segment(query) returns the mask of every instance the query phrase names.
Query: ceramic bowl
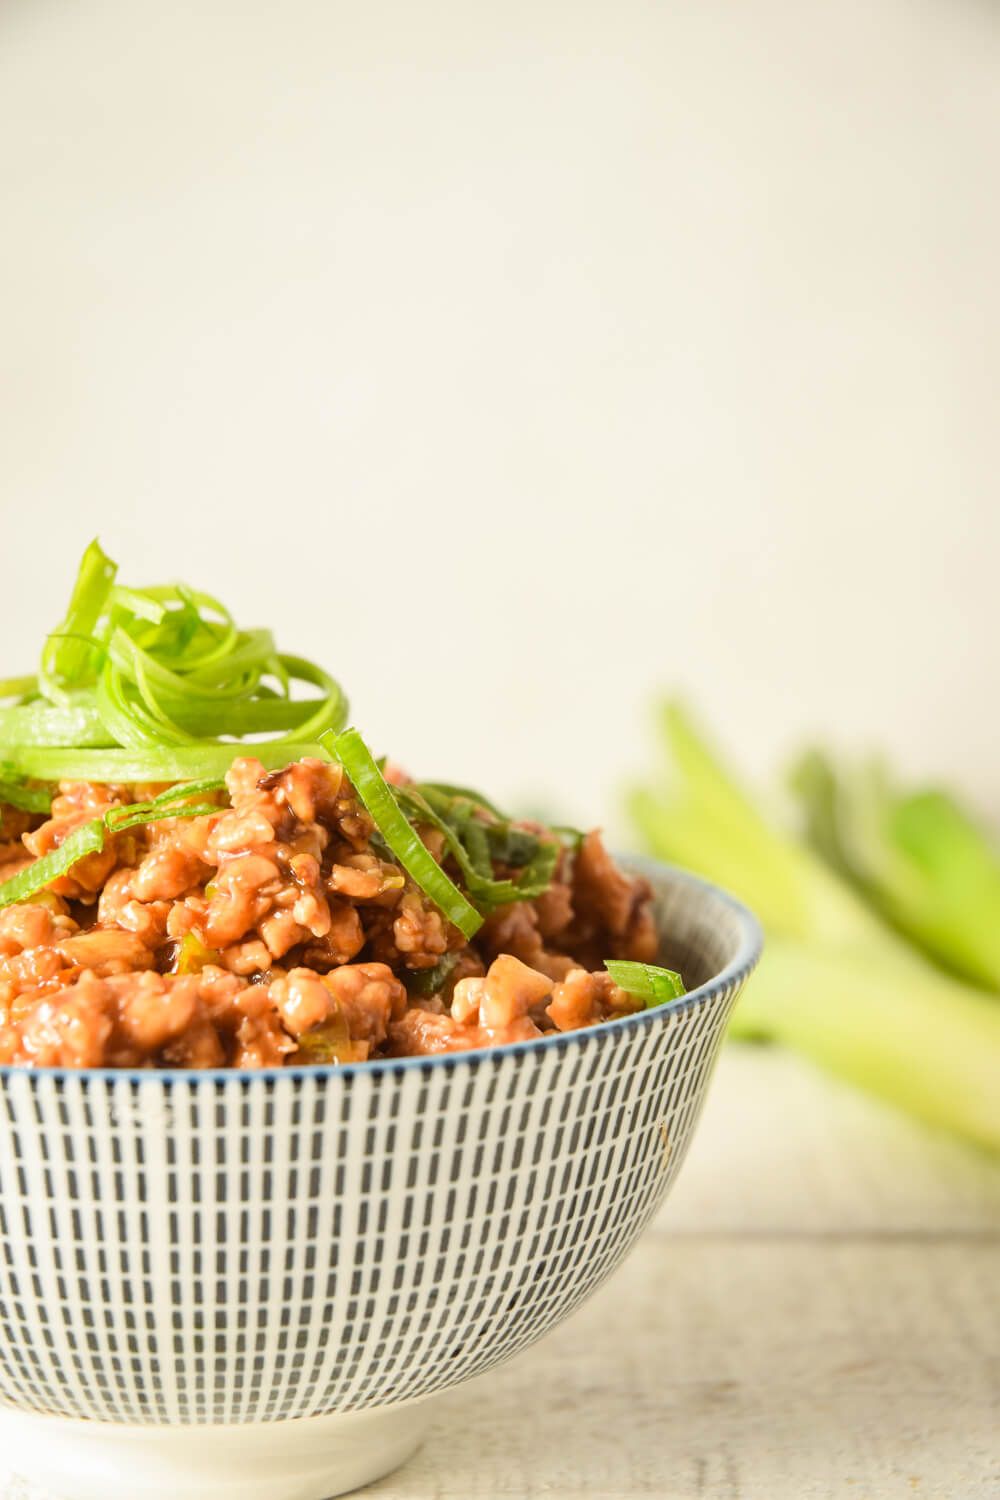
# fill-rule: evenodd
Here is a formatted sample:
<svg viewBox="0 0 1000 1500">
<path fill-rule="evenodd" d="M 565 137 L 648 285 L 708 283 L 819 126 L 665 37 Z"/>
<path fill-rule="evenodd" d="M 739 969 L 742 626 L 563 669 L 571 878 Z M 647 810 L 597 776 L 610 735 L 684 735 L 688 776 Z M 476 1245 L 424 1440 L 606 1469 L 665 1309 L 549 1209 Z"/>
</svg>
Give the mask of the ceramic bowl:
<svg viewBox="0 0 1000 1500">
<path fill-rule="evenodd" d="M 236 1073 L 0 1070 L 0 1448 L 28 1494 L 70 1500 L 324 1500 L 385 1474 L 414 1451 L 439 1393 L 517 1354 L 570 1314 L 617 1266 L 660 1205 L 686 1153 L 730 1011 L 760 952 L 754 917 L 727 895 L 675 869 L 631 859 L 654 884 L 664 960 L 681 967 L 691 989 L 683 1001 L 586 1030 L 481 1052 L 338 1067 Z"/>
</svg>

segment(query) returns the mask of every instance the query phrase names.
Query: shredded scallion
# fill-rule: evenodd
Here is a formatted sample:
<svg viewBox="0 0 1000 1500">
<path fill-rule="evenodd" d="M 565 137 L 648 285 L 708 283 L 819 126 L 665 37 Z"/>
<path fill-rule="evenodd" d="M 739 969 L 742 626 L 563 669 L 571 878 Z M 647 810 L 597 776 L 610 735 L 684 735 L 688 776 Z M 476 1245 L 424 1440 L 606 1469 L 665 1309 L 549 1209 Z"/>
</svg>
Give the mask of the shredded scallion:
<svg viewBox="0 0 1000 1500">
<path fill-rule="evenodd" d="M 646 1008 L 652 1008 L 682 997 L 687 992 L 681 975 L 675 971 L 645 963 L 628 960 L 606 960 L 605 966 L 615 983 L 626 992 L 644 1001 Z"/>
<path fill-rule="evenodd" d="M 82 859 L 103 849 L 108 837 L 140 825 L 171 818 L 190 818 L 218 813 L 219 809 L 214 803 L 190 802 L 191 797 L 203 796 L 222 787 L 223 782 L 203 782 L 174 786 L 150 801 L 114 807 L 72 830 L 59 846 L 41 857 L 0 885 L 0 908 L 24 901 L 66 874 Z"/>
<path fill-rule="evenodd" d="M 458 868 L 469 895 L 480 910 L 488 913 L 499 906 L 539 895 L 551 885 L 561 846 L 557 840 L 543 840 L 522 830 L 523 837 L 529 841 L 528 853 L 509 863 L 521 863 L 517 876 L 498 879 L 492 874 L 494 855 L 490 842 L 491 834 L 507 839 L 510 832 L 508 823 L 495 827 L 453 807 L 446 813 L 437 809 L 421 787 L 416 785 L 396 788 L 396 799 L 412 820 L 435 828 L 443 835 L 446 845 Z M 506 862 L 501 855 L 497 862 Z"/>
<path fill-rule="evenodd" d="M 181 584 L 136 588 L 116 582 L 117 568 L 94 540 L 85 551 L 64 619 L 45 641 L 37 677 L 10 678 L 0 683 L 0 743 L 16 775 L 36 779 L 152 780 L 221 774 L 239 752 L 255 754 L 270 769 L 309 755 L 327 756 L 317 742 L 326 731 L 343 727 L 347 705 L 338 683 L 311 660 L 277 651 L 269 630 L 239 628 L 219 600 Z M 301 687 L 312 691 L 310 696 L 292 696 Z"/>
<path fill-rule="evenodd" d="M 347 773 L 358 795 L 374 822 L 386 846 L 415 882 L 467 939 L 471 938 L 482 924 L 483 918 L 439 865 L 403 812 L 393 790 L 385 780 L 371 752 L 358 731 L 352 728 L 330 737 L 330 748 Z"/>
<path fill-rule="evenodd" d="M 46 813 L 50 810 L 52 797 L 51 790 L 44 786 L 33 785 L 13 767 L 6 763 L 0 762 L 0 803 L 34 814 Z"/>
</svg>

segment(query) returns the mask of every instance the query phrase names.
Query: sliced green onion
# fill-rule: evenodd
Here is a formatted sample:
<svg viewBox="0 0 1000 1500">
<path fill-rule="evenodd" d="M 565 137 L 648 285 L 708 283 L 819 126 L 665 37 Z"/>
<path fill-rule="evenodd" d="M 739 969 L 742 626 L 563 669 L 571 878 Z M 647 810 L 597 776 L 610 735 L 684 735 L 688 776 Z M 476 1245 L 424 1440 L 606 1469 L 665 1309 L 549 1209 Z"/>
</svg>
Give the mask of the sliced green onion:
<svg viewBox="0 0 1000 1500">
<path fill-rule="evenodd" d="M 137 617 L 160 625 L 166 613 L 165 605 L 138 590 L 118 585 L 111 587 L 110 596 L 110 604 L 121 606 Z"/>
<path fill-rule="evenodd" d="M 96 708 L 91 705 L 69 704 L 62 707 L 36 703 L 0 709 L 0 744 L 6 745 L 29 746 L 33 745 L 80 746 L 106 745 L 112 743 L 108 732 Z"/>
<path fill-rule="evenodd" d="M 107 602 L 117 567 L 104 553 L 96 538 L 84 551 L 66 615 L 57 630 L 50 635 L 43 650 L 39 679 L 48 696 L 58 702 L 62 699 L 67 687 L 75 685 L 85 673 L 93 653 L 92 635 Z"/>
<path fill-rule="evenodd" d="M 286 706 L 311 709 L 311 714 L 295 724 L 296 738 L 307 740 L 317 739 L 329 731 L 336 731 L 342 727 L 347 713 L 347 703 L 337 681 L 319 667 L 303 658 L 280 653 L 276 661 L 289 678 L 318 687 L 323 695 L 320 699 L 286 702 Z"/>
<path fill-rule="evenodd" d="M 448 782 L 420 782 L 420 788 L 425 795 L 439 794 L 451 801 L 457 799 L 464 800 L 483 808 L 500 821 L 505 821 L 505 815 L 488 799 L 477 791 L 449 783 Z"/>
<path fill-rule="evenodd" d="M 217 805 L 212 803 L 191 806 L 183 805 L 175 807 L 158 807 L 148 803 L 133 805 L 111 810 L 106 816 L 106 826 L 109 832 L 116 833 L 157 821 L 161 821 L 173 818 L 189 818 L 214 815 L 220 811 Z"/>
<path fill-rule="evenodd" d="M 144 779 L 211 774 L 224 770 L 238 752 L 235 742 L 265 734 L 274 751 L 252 750 L 273 767 L 311 752 L 322 733 L 344 726 L 347 704 L 336 680 L 308 659 L 279 653 L 269 630 L 238 628 L 220 600 L 180 584 L 139 589 L 116 582 L 116 568 L 95 541 L 85 551 L 64 619 L 45 643 L 38 677 L 10 678 L 0 683 L 0 743 L 21 774 L 39 778 L 99 779 L 105 774 L 123 776 L 126 764 Z M 83 752 L 116 751 L 112 762 Z M 302 687 L 313 690 L 312 696 L 292 697 Z"/>
<path fill-rule="evenodd" d="M 237 756 L 247 755 L 257 759 L 268 769 L 282 769 L 293 761 L 308 757 L 330 760 L 329 751 L 320 743 L 299 743 L 287 740 L 241 744 L 207 740 L 191 746 L 131 749 L 115 747 L 78 750 L 43 747 L 8 748 L 7 755 L 21 773 L 39 780 L 86 780 L 127 785 L 139 782 L 165 782 L 226 773 Z"/>
<path fill-rule="evenodd" d="M 493 879 L 493 867 L 490 850 L 490 840 L 482 821 L 473 814 L 462 818 L 460 838 L 467 852 L 473 867 L 479 875 L 487 879 Z"/>
<path fill-rule="evenodd" d="M 570 825 L 550 825 L 549 831 L 563 838 L 572 850 L 578 851 L 586 836 L 585 832 Z"/>
<path fill-rule="evenodd" d="M 436 781 L 416 783 L 416 788 L 432 806 L 450 821 L 452 814 L 458 812 L 464 802 L 491 815 L 495 823 L 487 822 L 486 827 L 493 862 L 520 867 L 528 864 L 535 855 L 540 835 L 512 820 L 484 795 L 478 791 L 450 783 Z M 579 847 L 585 835 L 581 830 L 569 826 L 549 825 L 545 833 L 557 835 L 572 847 Z"/>
<path fill-rule="evenodd" d="M 298 1050 L 311 1064 L 324 1065 L 356 1061 L 357 1055 L 345 1017 L 338 1011 L 327 1021 L 298 1036 Z"/>
<path fill-rule="evenodd" d="M 286 699 L 277 696 L 221 705 L 197 703 L 170 705 L 175 722 L 195 740 L 226 735 L 238 739 L 260 734 L 282 734 L 299 741 L 316 739 L 316 733 L 308 732 L 308 721 L 321 712 L 335 720 L 341 715 L 340 692 L 335 683 L 336 699 Z M 114 746 L 115 742 L 96 707 L 92 703 L 61 706 L 33 704 L 0 709 L 0 745 L 94 748 Z"/>
<path fill-rule="evenodd" d="M 469 940 L 482 924 L 483 918 L 441 868 L 409 822 L 359 732 L 352 728 L 335 735 L 331 733 L 323 738 L 348 775 L 360 799 L 372 818 L 387 847 L 415 882 Z"/>
<path fill-rule="evenodd" d="M 172 972 L 180 974 L 189 974 L 200 973 L 207 965 L 220 963 L 221 955 L 219 950 L 207 947 L 193 932 L 188 932 L 181 942 L 173 966 Z"/>
<path fill-rule="evenodd" d="M 439 993 L 457 965 L 461 953 L 452 951 L 445 954 L 433 968 L 410 972 L 406 975 L 405 982 L 408 993 L 415 997 L 427 997 Z"/>
<path fill-rule="evenodd" d="M 156 821 L 172 818 L 188 818 L 211 815 L 221 810 L 213 804 L 186 805 L 183 799 L 218 788 L 216 783 L 193 783 L 174 787 L 153 801 L 109 808 L 104 814 L 76 827 L 60 845 L 0 885 L 0 908 L 24 901 L 68 872 L 82 859 L 103 849 L 108 836 Z"/>
<path fill-rule="evenodd" d="M 0 907 L 5 907 L 25 900 L 66 873 L 74 865 L 88 855 L 103 850 L 107 830 L 103 818 L 96 818 L 74 829 L 57 849 L 51 851 L 0 885 Z"/>
<path fill-rule="evenodd" d="M 52 793 L 49 787 L 32 785 L 23 777 L 18 774 L 16 768 L 5 762 L 0 762 L 0 802 L 29 813 L 46 813 L 51 809 Z"/>
<path fill-rule="evenodd" d="M 15 697 L 21 698 L 37 694 L 38 686 L 38 679 L 34 676 L 24 676 L 15 678 L 0 679 L 0 699 Z"/>
<path fill-rule="evenodd" d="M 653 1008 L 682 997 L 687 991 L 680 974 L 672 970 L 641 962 L 622 960 L 605 960 L 605 968 L 617 985 L 626 992 L 644 1001 L 646 1008 Z"/>
<path fill-rule="evenodd" d="M 468 893 L 479 909 L 487 913 L 501 905 L 532 898 L 544 892 L 551 884 L 560 853 L 558 840 L 543 840 L 525 830 L 516 830 L 526 839 L 531 841 L 531 855 L 516 877 L 497 879 L 492 875 L 493 857 L 488 847 L 485 851 L 480 841 L 480 830 L 488 845 L 491 834 L 507 835 L 510 824 L 494 825 L 462 816 L 459 800 L 446 814 L 436 809 L 419 785 L 396 788 L 397 801 L 413 820 L 426 823 L 442 833 L 450 853 L 458 866 Z"/>
<path fill-rule="evenodd" d="M 493 880 L 492 876 L 484 876 L 454 829 L 431 805 L 414 786 L 395 788 L 395 797 L 405 814 L 414 822 L 431 827 L 442 834 L 448 851 L 457 864 L 467 891 L 477 904 L 491 910 L 492 904 L 501 904 L 506 894 L 508 900 L 515 900 L 513 882 Z"/>
<path fill-rule="evenodd" d="M 0 803 L 33 814 L 49 813 L 51 807 L 52 797 L 51 789 L 40 787 L 29 787 L 19 783 L 0 780 Z"/>
<path fill-rule="evenodd" d="M 245 640 L 226 657 L 223 666 L 217 663 L 211 669 L 200 666 L 182 673 L 164 665 L 149 651 L 140 646 L 119 626 L 114 631 L 108 643 L 108 658 L 125 676 L 135 679 L 137 666 L 145 672 L 148 693 L 154 688 L 180 699 L 203 699 L 213 703 L 219 697 L 238 698 L 246 689 L 247 678 L 244 674 L 268 665 L 275 654 L 270 632 L 260 631 L 248 632 Z"/>
<path fill-rule="evenodd" d="M 532 899 L 544 893 L 552 884 L 561 850 L 557 840 L 540 840 L 535 854 L 514 878 L 513 882 L 518 892 L 518 899 Z"/>
</svg>

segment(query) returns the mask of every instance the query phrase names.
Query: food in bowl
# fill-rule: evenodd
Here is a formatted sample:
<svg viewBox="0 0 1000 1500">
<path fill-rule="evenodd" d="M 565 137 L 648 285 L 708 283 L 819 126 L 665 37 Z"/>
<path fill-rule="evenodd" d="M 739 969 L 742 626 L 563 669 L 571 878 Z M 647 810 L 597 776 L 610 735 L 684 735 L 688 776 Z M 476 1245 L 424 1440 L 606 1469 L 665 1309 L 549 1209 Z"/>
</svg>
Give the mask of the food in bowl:
<svg viewBox="0 0 1000 1500">
<path fill-rule="evenodd" d="M 219 601 L 181 585 L 139 589 L 118 585 L 115 567 L 94 542 L 84 555 L 66 618 L 45 642 L 37 676 L 0 683 L 0 759 L 0 1064 L 66 1068 L 261 1069 L 469 1051 L 590 1027 L 682 995 L 680 974 L 654 964 L 660 946 L 648 880 L 619 869 L 596 830 L 583 834 L 507 817 L 480 793 L 436 782 L 417 782 L 377 762 L 357 730 L 344 728 L 347 706 L 337 683 L 313 663 L 277 652 L 269 631 L 239 629 Z M 319 691 L 305 700 L 294 695 L 295 682 Z"/>
<path fill-rule="evenodd" d="M 599 837 L 508 818 L 478 792 L 414 781 L 377 761 L 347 718 L 340 687 L 314 663 L 278 652 L 268 632 L 240 630 L 217 600 L 184 587 L 124 588 L 96 543 L 86 551 L 65 619 L 46 641 L 36 676 L 1 683 L 0 1048 L 0 1444 L 19 1480 L 58 1500 L 233 1500 L 327 1500 L 395 1468 L 419 1442 L 435 1395 L 508 1359 L 556 1325 L 611 1273 L 662 1201 L 689 1144 L 729 1014 L 760 952 L 754 918 L 728 896 L 675 869 L 608 856 Z"/>
<path fill-rule="evenodd" d="M 410 1454 L 434 1419 L 437 1395 L 517 1355 L 563 1320 L 612 1273 L 665 1199 L 692 1138 L 728 1018 L 759 952 L 759 930 L 750 914 L 722 892 L 676 869 L 630 858 L 624 868 L 652 885 L 662 961 L 680 966 L 692 987 L 680 1001 L 524 1044 L 327 1068 L 192 1070 L 0 1069 L 0 1201 L 4 1230 L 0 1272 L 0 1437 L 7 1466 L 45 1500 L 234 1500 L 324 1500 L 382 1475 Z"/>
</svg>

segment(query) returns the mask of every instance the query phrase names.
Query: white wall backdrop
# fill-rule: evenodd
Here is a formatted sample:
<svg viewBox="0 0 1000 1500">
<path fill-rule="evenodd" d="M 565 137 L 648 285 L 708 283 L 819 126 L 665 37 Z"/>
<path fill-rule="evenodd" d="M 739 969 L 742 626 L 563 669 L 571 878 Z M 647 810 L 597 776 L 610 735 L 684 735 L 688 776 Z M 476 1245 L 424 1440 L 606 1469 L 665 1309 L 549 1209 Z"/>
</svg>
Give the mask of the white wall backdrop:
<svg viewBox="0 0 1000 1500">
<path fill-rule="evenodd" d="M 912 768 L 951 775 L 999 813 L 997 642 L 1000 635 L 1000 289 L 1000 12 L 986 0 L 648 0 L 383 3 L 6 0 L 0 12 L 0 478 L 6 590 L 4 668 L 25 669 L 63 602 L 77 552 L 95 531 L 134 578 L 188 577 L 343 675 L 363 728 L 415 768 L 557 801 L 568 816 L 611 817 L 615 779 L 642 758 L 643 707 L 656 684 L 681 686 L 758 772 L 807 732 L 891 747 Z"/>
</svg>

